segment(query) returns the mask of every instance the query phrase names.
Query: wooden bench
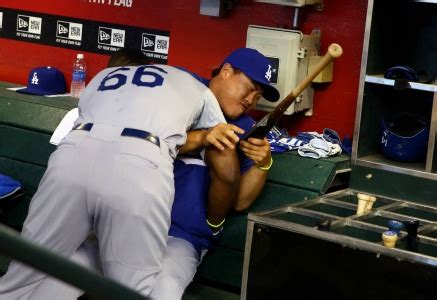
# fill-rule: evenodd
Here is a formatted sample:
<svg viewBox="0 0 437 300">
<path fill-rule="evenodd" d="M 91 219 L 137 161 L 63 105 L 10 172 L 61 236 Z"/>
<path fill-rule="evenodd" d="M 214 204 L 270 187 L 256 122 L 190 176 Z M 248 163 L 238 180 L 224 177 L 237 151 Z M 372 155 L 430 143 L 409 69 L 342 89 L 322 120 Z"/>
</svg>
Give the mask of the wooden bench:
<svg viewBox="0 0 437 300">
<path fill-rule="evenodd" d="M 69 97 L 43 97 L 20 94 L 5 88 L 15 86 L 8 83 L 0 82 L 0 173 L 7 175 L 22 183 L 26 192 L 24 196 L 20 198 L 1 216 L 0 221 L 16 229 L 20 230 L 27 213 L 29 203 L 46 168 L 49 157 L 56 147 L 48 143 L 52 133 L 67 112 L 77 106 L 77 100 Z M 261 195 L 248 212 L 253 212 L 267 210 L 289 203 L 316 197 L 339 184 L 343 187 L 347 180 L 347 171 L 349 167 L 349 156 L 342 156 L 319 160 L 299 157 L 294 153 L 274 154 L 274 163 L 268 177 L 268 181 Z M 238 293 L 241 285 L 246 229 L 247 213 L 232 214 L 227 220 L 222 239 L 205 257 L 196 276 L 196 280 L 200 282 L 204 281 Z M 4 259 L 0 261 L 0 273 L 5 271 L 9 260 Z"/>
</svg>

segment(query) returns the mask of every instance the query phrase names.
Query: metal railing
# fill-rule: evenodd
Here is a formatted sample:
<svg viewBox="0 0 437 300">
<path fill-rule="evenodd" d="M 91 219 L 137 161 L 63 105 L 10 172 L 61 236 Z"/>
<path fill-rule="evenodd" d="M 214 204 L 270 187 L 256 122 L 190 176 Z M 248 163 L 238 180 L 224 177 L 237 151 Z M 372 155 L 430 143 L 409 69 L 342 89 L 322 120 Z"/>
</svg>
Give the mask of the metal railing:
<svg viewBox="0 0 437 300">
<path fill-rule="evenodd" d="M 42 272 L 57 278 L 78 288 L 85 292 L 91 299 L 136 300 L 143 300 L 148 299 L 135 291 L 120 284 L 109 278 L 104 277 L 92 272 L 84 267 L 81 266 L 47 250 L 31 242 L 21 238 L 19 234 L 4 225 L 0 225 L 0 253 L 6 256 L 19 261 Z"/>
</svg>

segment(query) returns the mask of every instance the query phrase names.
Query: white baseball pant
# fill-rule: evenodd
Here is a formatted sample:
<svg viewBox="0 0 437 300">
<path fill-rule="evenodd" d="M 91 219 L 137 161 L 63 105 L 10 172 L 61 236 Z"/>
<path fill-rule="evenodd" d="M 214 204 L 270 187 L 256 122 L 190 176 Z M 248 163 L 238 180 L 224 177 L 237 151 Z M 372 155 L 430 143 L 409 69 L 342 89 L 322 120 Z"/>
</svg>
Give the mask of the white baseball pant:
<svg viewBox="0 0 437 300">
<path fill-rule="evenodd" d="M 162 300 L 174 300 L 181 299 L 186 288 L 192 281 L 200 262 L 197 253 L 192 244 L 185 240 L 180 238 L 169 236 L 168 241 L 167 248 L 162 261 L 162 270 L 158 273 L 154 288 L 149 296 L 153 299 Z M 49 276 L 33 291 L 31 299 L 45 299 L 49 300 L 52 299 L 75 300 L 84 293 L 75 287 L 68 285 L 63 282 Z M 73 261 L 98 272 L 102 272 L 99 260 L 98 242 L 94 239 L 88 239 L 72 256 Z"/>
<path fill-rule="evenodd" d="M 156 277 L 161 269 L 162 258 L 165 250 L 170 222 L 170 212 L 174 196 L 173 165 L 167 153 L 152 143 L 136 138 L 120 137 L 120 128 L 94 126 L 91 132 L 81 131 L 74 131 L 67 136 L 50 158 L 47 170 L 31 203 L 21 236 L 65 257 L 71 257 L 93 229 L 98 237 L 103 274 L 145 295 L 149 295 L 155 283 Z M 8 271 L 0 280 L 0 299 L 30 299 L 31 293 L 48 276 L 14 261 L 10 266 Z"/>
</svg>

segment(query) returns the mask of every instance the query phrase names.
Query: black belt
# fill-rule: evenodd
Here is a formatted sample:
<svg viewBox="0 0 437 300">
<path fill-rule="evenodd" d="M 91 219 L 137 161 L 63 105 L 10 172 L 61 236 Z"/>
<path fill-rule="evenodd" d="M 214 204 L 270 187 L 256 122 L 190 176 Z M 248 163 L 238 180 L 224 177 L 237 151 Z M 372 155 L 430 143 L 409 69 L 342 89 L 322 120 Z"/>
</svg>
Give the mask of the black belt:
<svg viewBox="0 0 437 300">
<path fill-rule="evenodd" d="M 147 131 L 137 129 L 129 128 L 124 128 L 121 134 L 121 136 L 133 137 L 146 140 L 158 146 L 159 148 L 160 144 L 159 138 Z M 83 123 L 77 125 L 73 127 L 73 130 L 82 130 L 89 131 L 93 128 L 93 123 Z"/>
</svg>

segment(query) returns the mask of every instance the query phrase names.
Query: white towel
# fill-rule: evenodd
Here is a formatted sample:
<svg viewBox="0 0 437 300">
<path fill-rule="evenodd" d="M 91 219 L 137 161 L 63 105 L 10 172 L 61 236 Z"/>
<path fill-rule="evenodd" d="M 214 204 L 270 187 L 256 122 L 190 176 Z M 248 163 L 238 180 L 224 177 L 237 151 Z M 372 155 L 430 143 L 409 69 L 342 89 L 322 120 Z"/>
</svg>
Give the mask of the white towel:
<svg viewBox="0 0 437 300">
<path fill-rule="evenodd" d="M 50 140 L 50 143 L 54 145 L 58 145 L 67 134 L 71 131 L 73 127 L 75 122 L 79 116 L 78 108 L 74 108 L 67 113 L 62 120 L 55 130 Z"/>
</svg>

